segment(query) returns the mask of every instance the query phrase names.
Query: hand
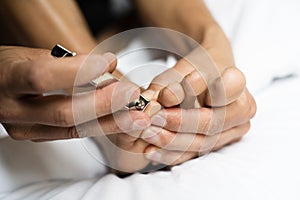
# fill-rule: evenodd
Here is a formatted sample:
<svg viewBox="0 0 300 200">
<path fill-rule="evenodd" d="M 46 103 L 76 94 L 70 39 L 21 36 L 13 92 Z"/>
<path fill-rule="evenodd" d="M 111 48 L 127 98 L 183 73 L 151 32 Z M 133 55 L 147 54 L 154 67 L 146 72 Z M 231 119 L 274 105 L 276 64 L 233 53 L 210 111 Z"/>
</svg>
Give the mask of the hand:
<svg viewBox="0 0 300 200">
<path fill-rule="evenodd" d="M 101 133 L 97 132 L 88 132 L 90 128 L 80 136 L 98 136 L 102 133 L 115 133 L 114 127 L 107 124 L 108 119 L 113 119 L 112 113 L 120 109 L 129 102 L 135 99 L 139 96 L 139 91 L 137 87 L 131 83 L 125 81 L 119 82 L 115 82 L 101 89 L 72 96 L 60 95 L 45 96 L 42 94 L 55 90 L 68 90 L 73 88 L 76 78 L 76 84 L 80 85 L 87 83 L 105 72 L 112 72 L 116 66 L 116 60 L 113 54 L 107 53 L 101 56 L 95 55 L 86 60 L 87 55 L 79 55 L 75 57 L 58 59 L 51 56 L 49 50 L 35 49 L 16 47 L 6 47 L 0 47 L 0 60 L 1 64 L 0 73 L 0 87 L 1 91 L 0 98 L 0 121 L 4 126 L 11 137 L 17 140 L 31 140 L 38 141 L 64 139 L 74 138 L 79 137 L 77 130 L 84 130 L 85 127 L 89 127 L 98 126 L 99 120 L 102 128 Z M 128 124 L 133 124 L 133 121 L 127 121 Z M 80 116 L 75 122 L 75 116 Z M 83 73 L 78 74 L 79 71 Z M 77 129 L 75 127 L 76 122 Z"/>
<path fill-rule="evenodd" d="M 101 145 L 101 149 L 104 154 L 106 158 L 107 165 L 116 173 L 121 174 L 132 173 L 143 169 L 151 162 L 145 156 L 144 152 L 149 145 L 150 144 L 144 141 L 140 138 L 142 130 L 133 131 L 129 128 L 120 130 L 120 127 L 115 127 L 115 130 L 119 130 L 119 133 L 115 134 L 110 134 L 106 136 L 96 137 L 95 140 Z M 146 121 L 147 126 L 146 127 L 143 121 L 143 129 L 149 128 L 150 124 L 150 117 L 159 111 L 162 107 L 156 102 L 150 102 L 149 107 L 148 105 L 144 112 L 136 111 L 131 111 L 129 112 L 132 118 L 137 117 Z M 116 121 L 124 122 L 130 126 L 127 119 L 128 117 L 126 112 L 120 112 L 120 118 Z M 113 119 L 111 119 L 111 123 L 114 124 Z"/>
<path fill-rule="evenodd" d="M 201 37 L 201 43 L 208 55 L 200 48 L 194 49 L 186 58 L 182 59 L 172 68 L 156 77 L 148 89 L 148 91 L 154 91 L 153 100 L 156 100 L 166 108 L 162 111 L 152 118 L 152 126 L 143 132 L 142 137 L 147 142 L 153 145 L 148 147 L 145 152 L 150 160 L 170 165 L 178 164 L 213 150 L 217 150 L 226 145 L 239 140 L 247 133 L 250 127 L 250 119 L 255 115 L 256 109 L 256 105 L 254 99 L 245 86 L 246 84 L 245 77 L 235 66 L 231 48 L 228 41 L 222 31 L 218 26 L 214 25 L 205 28 Z M 176 106 L 181 108 L 167 108 Z M 209 60 L 213 59 L 214 63 Z"/>
<path fill-rule="evenodd" d="M 255 112 L 255 103 L 250 93 L 246 90 L 235 102 L 227 106 L 226 107 L 226 114 L 223 125 L 222 120 L 224 116 L 222 108 L 210 108 L 204 107 L 196 109 L 168 108 L 161 111 L 152 118 L 152 126 L 144 131 L 142 136 L 146 142 L 152 144 L 152 146 L 148 146 L 145 152 L 152 161 L 169 165 L 176 165 L 209 152 L 217 150 L 227 145 L 240 140 L 248 131 L 250 127 L 250 123 L 249 121 L 253 116 Z M 215 118 L 222 118 L 217 120 L 212 118 L 213 114 Z"/>
</svg>

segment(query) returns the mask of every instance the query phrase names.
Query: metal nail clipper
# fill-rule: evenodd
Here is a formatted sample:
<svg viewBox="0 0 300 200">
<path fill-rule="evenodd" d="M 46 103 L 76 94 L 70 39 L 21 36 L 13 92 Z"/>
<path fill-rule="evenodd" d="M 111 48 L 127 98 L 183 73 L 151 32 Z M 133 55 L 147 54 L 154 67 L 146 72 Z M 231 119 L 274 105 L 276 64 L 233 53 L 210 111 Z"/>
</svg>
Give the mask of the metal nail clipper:
<svg viewBox="0 0 300 200">
<path fill-rule="evenodd" d="M 97 78 L 89 82 L 90 86 L 86 86 L 88 87 L 93 86 L 91 87 L 97 88 L 101 88 L 105 86 L 110 84 L 110 83 L 115 81 L 119 79 L 118 78 L 107 72 Z M 140 94 L 139 98 L 132 102 L 131 102 L 125 106 L 125 109 L 132 110 L 132 109 L 137 110 L 144 111 L 150 102 L 148 99 L 141 95 Z M 76 52 L 73 52 L 69 50 L 58 44 L 54 46 L 51 52 L 51 55 L 58 58 L 68 57 L 72 57 L 77 55 Z"/>
</svg>

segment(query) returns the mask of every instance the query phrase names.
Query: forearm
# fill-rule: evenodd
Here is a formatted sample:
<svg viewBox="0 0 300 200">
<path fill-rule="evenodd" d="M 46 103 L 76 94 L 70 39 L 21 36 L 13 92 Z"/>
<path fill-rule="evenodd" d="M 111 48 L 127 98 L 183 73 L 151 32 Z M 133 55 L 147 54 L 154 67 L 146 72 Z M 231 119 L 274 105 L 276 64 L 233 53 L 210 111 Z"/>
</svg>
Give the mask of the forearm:
<svg viewBox="0 0 300 200">
<path fill-rule="evenodd" d="M 212 58 L 218 58 L 213 60 L 217 63 L 227 63 L 231 66 L 234 66 L 234 59 L 232 53 L 231 46 L 226 36 L 218 24 L 210 13 L 203 0 L 191 0 L 187 1 L 175 0 L 167 0 L 163 1 L 157 0 L 150 1 L 136 0 L 137 7 L 144 21 L 148 25 L 169 28 L 183 33 L 194 39 L 202 45 L 209 53 Z"/>
<path fill-rule="evenodd" d="M 96 46 L 96 42 L 90 33 L 87 25 L 75 1 L 71 0 L 42 0 L 44 1 L 36 0 L 27 1 L 11 0 L 5 0 L 1 2 L 2 22 L 8 24 L 7 33 L 5 34 L 9 34 L 15 39 L 11 40 L 16 44 L 45 48 L 51 49 L 56 43 L 60 43 L 66 47 L 75 51 L 85 53 L 89 52 Z M 6 19 L 6 21 L 2 20 Z"/>
<path fill-rule="evenodd" d="M 136 4 L 141 16 L 146 24 L 155 26 L 168 28 L 179 31 L 199 41 L 201 36 L 202 31 L 206 28 L 212 26 L 217 26 L 217 23 L 211 15 L 205 4 L 202 0 L 191 0 L 187 1 L 175 0 L 167 0 L 163 1 L 157 0 L 148 1 L 140 0 L 136 0 Z"/>
</svg>

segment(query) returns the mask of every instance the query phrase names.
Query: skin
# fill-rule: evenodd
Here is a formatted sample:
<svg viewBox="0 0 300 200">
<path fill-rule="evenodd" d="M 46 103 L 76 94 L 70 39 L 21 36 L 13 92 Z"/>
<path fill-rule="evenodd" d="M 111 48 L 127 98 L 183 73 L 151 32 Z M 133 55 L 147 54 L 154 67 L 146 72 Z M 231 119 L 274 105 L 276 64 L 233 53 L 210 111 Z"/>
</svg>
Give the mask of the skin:
<svg viewBox="0 0 300 200">
<path fill-rule="evenodd" d="M 168 165 L 176 165 L 198 156 L 221 148 L 227 145 L 240 140 L 248 131 L 250 127 L 250 121 L 254 116 L 256 112 L 256 105 L 253 97 L 246 88 L 246 83 L 244 75 L 235 67 L 234 59 L 231 47 L 229 42 L 221 29 L 213 19 L 202 1 L 190 1 L 180 2 L 180 6 L 175 6 L 174 1 L 166 1 L 162 2 L 153 0 L 150 4 L 148 1 L 137 1 L 143 14 L 149 25 L 170 28 L 183 32 L 198 41 L 211 57 L 215 64 L 220 75 L 220 79 L 210 84 L 217 85 L 224 84 L 226 98 L 223 100 L 218 100 L 218 93 L 217 89 L 214 96 L 216 100 L 212 101 L 207 84 L 210 81 L 204 79 L 202 74 L 195 70 L 186 59 L 194 61 L 194 63 L 201 64 L 201 59 L 197 59 L 200 54 L 196 54 L 201 50 L 196 49 L 185 58 L 181 59 L 172 69 L 165 72 L 154 79 L 148 90 L 154 91 L 154 95 L 147 96 L 153 100 L 157 101 L 166 108 L 152 117 L 152 126 L 143 132 L 141 136 L 143 140 L 150 144 L 146 148 L 144 152 L 147 158 L 157 163 L 162 163 Z M 218 110 L 225 110 L 226 116 L 221 115 L 220 117 L 225 117 L 224 121 L 224 125 L 216 123 L 211 119 L 212 113 L 218 113 Z M 187 99 L 193 97 L 200 103 L 201 108 L 195 108 L 189 104 Z M 185 103 L 188 108 L 167 108 L 175 106 L 181 103 Z M 199 124 L 199 126 L 190 131 L 190 124 Z M 177 80 L 173 78 L 174 72 L 179 75 Z M 126 158 L 123 163 L 119 163 L 119 167 L 126 165 Z M 134 153 L 141 149 L 134 149 Z M 130 172 L 130 165 L 126 170 Z M 161 15 L 156 15 L 156 13 L 164 13 Z M 188 14 L 184 10 L 189 10 Z M 182 113 L 186 113 L 183 118 Z M 175 22 L 174 18 L 179 20 Z M 200 9 L 201 15 L 198 14 Z M 135 140 L 137 143 L 140 139 Z M 199 24 L 198 28 L 195 24 Z M 212 123 L 211 127 L 208 125 Z"/>
<path fill-rule="evenodd" d="M 107 165 L 111 168 L 113 172 L 120 174 L 132 173 L 140 170 L 146 167 L 151 161 L 145 157 L 144 151 L 149 144 L 149 143 L 139 138 L 143 130 L 138 130 L 132 132 L 112 134 L 107 136 L 107 138 L 103 137 L 98 137 L 94 139 L 99 142 L 107 158 Z M 146 114 L 149 118 L 149 128 L 150 124 L 150 117 L 158 113 L 161 109 L 161 105 L 153 100 L 149 105 L 144 112 L 134 111 L 129 112 L 137 112 Z"/>
<path fill-rule="evenodd" d="M 66 0 L 62 1 L 58 0 L 43 1 L 37 0 L 24 1 L 12 0 L 2 0 L 0 8 L 2 17 L 1 18 L 1 25 L 7 28 L 3 28 L 2 37 L 1 36 L 2 44 L 6 42 L 27 46 L 50 49 L 58 43 L 61 44 L 67 48 L 80 53 L 88 53 L 96 46 L 97 42 L 92 36 L 84 19 L 75 1 L 71 0 Z"/>
<path fill-rule="evenodd" d="M 100 121 L 102 128 L 102 132 L 96 132 L 80 133 L 86 136 L 97 136 L 105 134 L 111 134 L 125 131 L 140 130 L 149 126 L 150 120 L 147 115 L 141 112 L 134 112 L 122 114 L 119 113 L 112 115 L 115 111 L 122 109 L 129 102 L 135 99 L 139 96 L 139 88 L 130 82 L 123 81 L 115 82 L 105 87 L 89 92 L 79 94 L 75 96 L 61 95 L 44 96 L 43 94 L 54 90 L 68 89 L 72 89 L 74 84 L 77 73 L 81 70 L 82 64 L 88 55 L 80 55 L 76 57 L 60 59 L 52 57 L 49 50 L 1 46 L 0 49 L 0 74 L 5 76 L 0 76 L 0 87 L 1 91 L 0 98 L 0 121 L 1 121 L 11 137 L 17 140 L 30 140 L 39 141 L 65 139 L 76 138 L 80 136 L 75 128 L 74 111 L 72 106 L 76 104 L 76 112 L 81 113 L 82 117 L 76 120 L 77 127 L 91 127 L 95 126 L 95 121 Z M 78 85 L 89 83 L 89 81 L 106 72 L 110 72 L 116 68 L 116 60 L 114 55 L 110 53 L 102 55 L 96 55 L 88 61 L 87 67 L 83 67 L 85 73 L 79 78 Z M 95 109 L 95 116 L 86 111 L 88 106 Z M 111 102 L 112 97 L 118 102 Z M 63 77 L 66 73 L 68 76 Z M 98 96 L 102 98 L 94 98 Z M 124 123 L 116 123 L 120 121 Z M 114 92 L 116 89 L 118 93 Z"/>
<path fill-rule="evenodd" d="M 221 76 L 216 80 L 209 79 L 204 72 L 200 73 L 184 59 L 179 60 L 172 70 L 166 72 L 156 77 L 146 92 L 152 100 L 154 105 L 158 103 L 165 107 L 162 111 L 155 113 L 145 113 L 144 119 L 148 119 L 148 124 L 143 127 L 144 131 L 122 131 L 115 126 L 108 138 L 121 149 L 125 149 L 129 154 L 119 150 L 112 151 L 99 139 L 108 158 L 114 158 L 109 161 L 113 166 L 121 171 L 130 172 L 138 171 L 146 166 L 151 162 L 173 165 L 181 163 L 212 150 L 216 150 L 239 140 L 248 132 L 250 125 L 250 119 L 255 115 L 256 109 L 255 101 L 247 89 L 244 75 L 235 67 L 234 59 L 229 42 L 221 29 L 210 14 L 203 1 L 195 0 L 186 1 L 172 0 L 161 1 L 157 0 L 148 1 L 136 0 L 136 6 L 145 25 L 164 27 L 179 31 L 198 41 L 211 57 L 217 67 L 217 71 Z M 62 6 L 59 0 L 45 1 L 31 0 L 35 7 L 23 2 L 26 12 L 18 12 L 16 5 L 21 2 L 14 0 L 1 1 L 3 10 L 2 15 L 10 16 L 14 23 L 22 27 L 27 37 L 18 37 L 19 44 L 27 44 L 40 47 L 51 48 L 59 41 L 67 47 L 78 52 L 86 53 L 96 45 L 96 39 L 91 36 L 83 19 L 73 0 L 64 1 Z M 53 32 L 35 36 L 34 29 L 30 28 L 31 18 L 27 17 L 27 12 L 33 13 L 38 8 L 42 14 L 43 18 L 35 18 L 41 30 L 47 30 L 51 24 Z M 212 120 L 212 113 L 217 113 L 226 110 L 225 123 L 222 127 Z M 196 49 L 185 58 L 201 65 L 200 49 Z M 64 9 L 60 23 L 64 23 L 64 26 L 52 21 L 57 16 L 60 9 Z M 222 89 L 222 82 L 224 86 L 226 99 L 220 97 L 218 90 Z M 179 75 L 179 79 L 171 79 L 174 70 Z M 107 124 L 114 123 L 113 118 L 106 118 Z M 191 130 L 188 124 L 196 124 L 200 125 Z M 43 132 L 47 132 L 47 128 L 39 130 L 39 136 Z M 181 108 L 172 108 L 178 104 L 182 104 Z M 131 157 L 133 153 L 139 153 L 138 157 Z M 209 86 L 216 89 L 214 91 L 208 90 Z M 74 18 L 67 17 L 72 12 Z M 176 44 L 180 47 L 180 42 L 172 41 Z M 72 9 L 65 11 L 64 6 Z M 166 84 L 160 80 L 169 80 Z M 193 103 L 197 99 L 198 107 Z M 152 124 L 149 128 L 150 116 Z M 53 12 L 48 12 L 50 6 Z M 181 113 L 186 113 L 184 118 Z M 62 31 L 62 27 L 68 27 Z M 74 22 L 79 22 L 80 26 Z M 220 114 L 220 118 L 225 117 Z"/>
</svg>

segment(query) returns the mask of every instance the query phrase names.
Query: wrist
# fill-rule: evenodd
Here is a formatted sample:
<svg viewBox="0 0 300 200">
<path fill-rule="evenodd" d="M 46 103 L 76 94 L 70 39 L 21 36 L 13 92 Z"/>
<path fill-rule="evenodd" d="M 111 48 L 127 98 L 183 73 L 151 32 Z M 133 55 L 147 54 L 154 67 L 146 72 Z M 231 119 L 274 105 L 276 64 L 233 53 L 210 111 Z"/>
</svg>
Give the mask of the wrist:
<svg viewBox="0 0 300 200">
<path fill-rule="evenodd" d="M 181 6 L 176 7 L 174 11 L 175 19 L 177 19 L 177 23 L 178 23 L 181 30 L 180 31 L 196 40 L 197 41 L 201 43 L 204 39 L 205 35 L 209 35 L 206 33 L 212 33 L 212 32 L 216 33 L 216 31 L 220 29 L 217 23 L 211 14 L 203 1 L 199 1 L 194 0 L 190 1 L 186 1 L 181 3 Z"/>
</svg>

